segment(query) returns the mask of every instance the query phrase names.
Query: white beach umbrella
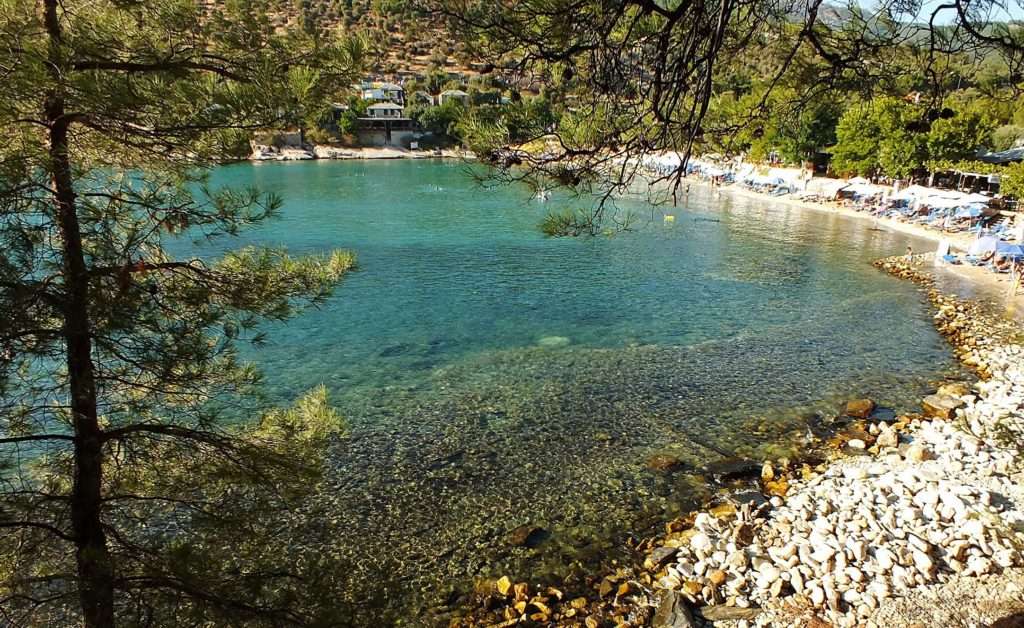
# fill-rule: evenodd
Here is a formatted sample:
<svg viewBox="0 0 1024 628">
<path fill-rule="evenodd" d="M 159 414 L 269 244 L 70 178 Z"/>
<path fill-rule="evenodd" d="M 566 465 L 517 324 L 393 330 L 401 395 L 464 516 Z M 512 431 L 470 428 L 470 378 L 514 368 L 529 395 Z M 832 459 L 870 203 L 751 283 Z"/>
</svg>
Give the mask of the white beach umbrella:
<svg viewBox="0 0 1024 628">
<path fill-rule="evenodd" d="M 979 256 L 995 250 L 999 242 L 998 238 L 990 236 L 978 237 L 974 242 L 972 242 L 968 250 L 968 254 L 974 256 Z"/>
</svg>

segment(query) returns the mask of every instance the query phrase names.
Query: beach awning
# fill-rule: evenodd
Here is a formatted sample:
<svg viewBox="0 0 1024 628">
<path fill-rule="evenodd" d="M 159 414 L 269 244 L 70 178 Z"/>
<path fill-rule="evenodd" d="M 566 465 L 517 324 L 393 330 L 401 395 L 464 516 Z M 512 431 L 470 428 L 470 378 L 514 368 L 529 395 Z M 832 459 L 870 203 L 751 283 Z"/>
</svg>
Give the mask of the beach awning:
<svg viewBox="0 0 1024 628">
<path fill-rule="evenodd" d="M 867 183 L 852 183 L 843 189 L 844 192 L 851 192 L 857 195 L 867 197 L 880 195 L 886 191 L 886 188 L 884 188 Z"/>
<path fill-rule="evenodd" d="M 971 218 L 980 216 L 984 211 L 977 205 L 970 205 L 972 206 L 962 207 L 955 213 L 955 218 Z"/>
<path fill-rule="evenodd" d="M 997 243 L 996 249 L 996 253 L 1001 255 L 1018 256 L 1024 256 L 1024 245 L 1018 244 L 1013 244 L 1001 241 Z"/>
<path fill-rule="evenodd" d="M 810 179 L 807 188 L 807 193 L 812 194 L 818 194 L 829 197 L 834 197 L 837 193 L 848 185 L 846 181 L 831 179 L 816 179 Z"/>
<path fill-rule="evenodd" d="M 931 195 L 921 199 L 921 202 L 931 207 L 938 209 L 950 209 L 964 206 L 970 203 L 965 202 L 962 195 L 956 197 L 947 195 Z"/>
<path fill-rule="evenodd" d="M 855 185 L 862 184 L 870 184 L 869 180 L 862 177 L 855 177 L 848 182 Z"/>
<path fill-rule="evenodd" d="M 974 256 L 980 256 L 996 250 L 999 243 L 999 239 L 992 236 L 978 237 L 970 246 L 968 249 L 968 254 Z"/>
</svg>

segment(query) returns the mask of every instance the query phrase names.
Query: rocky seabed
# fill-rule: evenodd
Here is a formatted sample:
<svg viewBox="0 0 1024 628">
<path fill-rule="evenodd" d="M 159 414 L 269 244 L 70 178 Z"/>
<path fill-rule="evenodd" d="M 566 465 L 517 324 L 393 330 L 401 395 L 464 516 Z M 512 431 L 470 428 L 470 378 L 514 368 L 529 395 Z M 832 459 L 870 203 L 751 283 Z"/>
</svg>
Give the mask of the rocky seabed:
<svg viewBox="0 0 1024 628">
<path fill-rule="evenodd" d="M 767 504 L 745 503 L 723 517 L 705 511 L 696 515 L 691 529 L 669 538 L 648 557 L 647 566 L 654 574 L 654 598 L 661 601 L 652 623 L 656 626 L 685 626 L 695 622 L 687 606 L 698 605 L 704 618 L 741 626 L 830 624 L 837 626 L 894 626 L 903 621 L 881 611 L 890 599 L 911 596 L 923 588 L 941 589 L 950 580 L 998 574 L 1023 564 L 1024 499 L 1019 451 L 1024 433 L 1024 347 L 1012 341 L 1011 325 L 934 289 L 928 276 L 900 258 L 879 262 L 882 269 L 923 285 L 936 308 L 936 326 L 953 344 L 959 358 L 982 378 L 971 387 L 964 384 L 945 386 L 922 401 L 923 415 L 902 417 L 895 425 L 883 421 L 866 423 L 872 444 L 854 438 L 847 445 L 863 454 L 833 460 L 819 473 L 789 480 L 785 497 L 775 496 Z M 769 463 L 763 479 L 773 480 Z M 1007 583 L 1012 594 L 1020 579 Z"/>
<path fill-rule="evenodd" d="M 815 467 L 786 460 L 765 461 L 761 474 L 761 491 L 736 493 L 704 511 L 668 522 L 665 536 L 641 541 L 636 549 L 646 552 L 643 567 L 619 564 L 602 577 L 587 578 L 588 594 L 578 597 L 504 578 L 480 585 L 481 611 L 453 622 L 452 626 L 509 626 L 521 624 L 600 628 L 646 626 L 657 628 L 781 626 L 815 627 L 848 626 L 927 628 L 934 626 L 1017 626 L 1024 617 L 1024 468 L 1024 344 L 1022 327 L 971 302 L 940 293 L 918 259 L 899 258 L 878 261 L 878 268 L 921 285 L 935 309 L 935 327 L 948 339 L 960 361 L 979 375 L 976 382 L 946 382 L 920 401 L 922 412 L 895 417 L 875 412 L 875 404 L 866 398 L 849 402 L 844 413 L 852 420 L 846 430 L 829 440 L 836 457 Z"/>
</svg>

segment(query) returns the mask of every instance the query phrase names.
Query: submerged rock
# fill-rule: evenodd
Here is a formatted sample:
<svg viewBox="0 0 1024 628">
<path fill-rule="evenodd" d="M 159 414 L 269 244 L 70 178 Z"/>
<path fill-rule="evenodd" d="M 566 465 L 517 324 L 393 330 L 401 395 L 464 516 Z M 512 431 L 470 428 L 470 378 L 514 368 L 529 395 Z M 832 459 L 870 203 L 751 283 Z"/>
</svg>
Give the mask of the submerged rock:
<svg viewBox="0 0 1024 628">
<path fill-rule="evenodd" d="M 413 349 L 413 345 L 406 343 L 401 343 L 395 345 L 389 346 L 381 350 L 378 355 L 381 357 L 393 357 L 403 355 L 409 352 Z"/>
<path fill-rule="evenodd" d="M 650 470 L 661 472 L 667 472 L 677 470 L 684 466 L 683 461 L 677 457 L 669 454 L 655 454 L 647 458 L 645 465 Z"/>
<path fill-rule="evenodd" d="M 552 348 L 563 347 L 571 344 L 571 340 L 567 337 L 561 336 L 546 336 L 541 338 L 537 341 L 537 345 L 541 347 Z"/>
<path fill-rule="evenodd" d="M 713 462 L 705 466 L 703 470 L 704 474 L 712 477 L 718 482 L 737 480 L 749 480 L 759 477 L 762 469 L 762 465 L 755 461 L 747 459 L 737 458 L 728 458 L 720 461 Z"/>
<path fill-rule="evenodd" d="M 544 528 L 528 524 L 517 527 L 510 531 L 506 537 L 509 543 L 514 546 L 534 548 L 538 545 L 550 535 Z"/>
<path fill-rule="evenodd" d="M 876 407 L 869 417 L 871 421 L 890 423 L 897 421 L 897 414 L 892 408 L 880 407 Z"/>
</svg>

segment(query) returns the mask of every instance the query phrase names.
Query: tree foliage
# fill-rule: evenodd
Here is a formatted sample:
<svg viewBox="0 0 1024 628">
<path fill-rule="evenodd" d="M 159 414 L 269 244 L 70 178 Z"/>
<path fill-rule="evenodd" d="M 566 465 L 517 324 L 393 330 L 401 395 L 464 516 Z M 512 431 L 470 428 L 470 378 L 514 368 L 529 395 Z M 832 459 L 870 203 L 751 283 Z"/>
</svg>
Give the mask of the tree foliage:
<svg viewBox="0 0 1024 628">
<path fill-rule="evenodd" d="M 1018 199 L 1024 199 L 1024 162 L 1018 162 L 1007 167 L 1002 173 L 1001 178 L 1000 188 L 1002 192 Z"/>
<path fill-rule="evenodd" d="M 854 103 L 844 113 L 836 126 L 836 143 L 832 150 L 833 156 L 832 167 L 837 173 L 905 178 L 936 162 L 956 162 L 974 158 L 978 151 L 991 143 L 994 124 L 988 116 L 971 107 L 959 112 L 946 108 L 928 111 L 922 106 L 891 97 L 879 97 L 874 99 Z"/>
<path fill-rule="evenodd" d="M 465 111 L 463 104 L 456 99 L 450 99 L 439 105 L 429 106 L 417 113 L 417 121 L 424 130 L 440 137 L 456 141 L 460 139 L 458 124 Z"/>
<path fill-rule="evenodd" d="M 968 109 L 961 112 L 949 112 L 953 115 L 939 118 L 932 123 L 927 139 L 928 158 L 932 160 L 960 160 L 972 158 L 976 155 L 979 149 L 992 147 L 992 136 L 996 126 L 987 115 L 975 109 Z"/>
<path fill-rule="evenodd" d="M 208 15 L 195 2 L 179 0 L 145 2 L 7 0 L 0 5 L 0 63 L 7 85 L 0 102 L 0 264 L 0 461 L 4 469 L 0 513 L 0 606 L 10 624 L 112 626 L 117 622 L 159 626 L 177 623 L 229 625 L 246 621 L 276 625 L 306 619 L 289 565 L 248 564 L 260 544 L 244 545 L 249 532 L 268 531 L 267 511 L 283 507 L 293 481 L 314 470 L 292 456 L 316 462 L 311 446 L 341 429 L 321 392 L 292 413 L 270 412 L 257 429 L 231 427 L 260 416 L 259 374 L 237 357 L 236 342 L 261 340 L 260 321 L 282 320 L 325 301 L 355 258 L 341 251 L 296 259 L 279 250 L 248 248 L 211 260 L 174 258 L 167 245 L 182 238 L 221 239 L 274 216 L 281 200 L 257 190 L 220 189 L 209 181 L 208 168 L 228 156 L 245 133 L 314 116 L 330 94 L 354 80 L 362 52 L 360 42 L 301 31 L 280 32 L 269 22 L 267 5 L 256 0 L 230 0 Z M 231 550 L 232 527 L 239 541 L 237 554 Z"/>
</svg>

